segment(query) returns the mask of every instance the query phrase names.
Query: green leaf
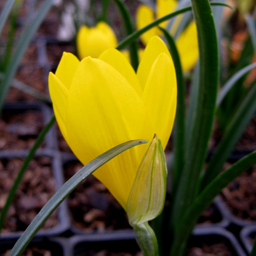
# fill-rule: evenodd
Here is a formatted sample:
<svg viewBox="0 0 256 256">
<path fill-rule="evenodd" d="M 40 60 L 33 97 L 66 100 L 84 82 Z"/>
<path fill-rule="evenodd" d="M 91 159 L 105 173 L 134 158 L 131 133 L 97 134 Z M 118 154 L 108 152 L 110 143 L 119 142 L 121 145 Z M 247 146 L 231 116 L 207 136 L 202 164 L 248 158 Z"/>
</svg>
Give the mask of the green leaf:
<svg viewBox="0 0 256 256">
<path fill-rule="evenodd" d="M 255 19 L 248 14 L 246 15 L 245 16 L 245 20 L 247 24 L 247 25 L 251 38 L 254 50 L 255 55 L 256 53 L 256 32 Z"/>
<path fill-rule="evenodd" d="M 6 72 L 2 81 L 1 80 L 0 93 L 0 113 L 6 96 L 8 92 L 9 87 L 15 73 L 18 67 L 22 57 L 24 54 L 31 40 L 38 28 L 41 23 L 45 17 L 50 8 L 52 4 L 53 0 L 45 0 L 42 5 L 38 11 L 35 15 L 35 18 L 30 22 L 29 26 L 25 29 L 18 42 L 17 41 L 17 46 L 14 53 L 12 58 L 6 70 Z"/>
<path fill-rule="evenodd" d="M 198 36 L 200 67 L 199 72 L 199 81 L 197 99 L 193 121 L 191 132 L 185 154 L 185 163 L 178 186 L 172 209 L 173 213 L 171 220 L 171 226 L 176 232 L 176 225 L 194 199 L 197 193 L 197 186 L 206 156 L 208 143 L 212 128 L 214 117 L 217 93 L 218 85 L 218 47 L 214 21 L 213 18 L 210 5 L 208 0 L 200 1 L 196 0 L 192 0 L 193 11 L 197 28 Z"/>
<path fill-rule="evenodd" d="M 12 202 L 14 198 L 18 187 L 28 167 L 36 152 L 36 151 L 43 141 L 43 139 L 55 122 L 55 116 L 53 116 L 48 123 L 41 132 L 35 142 L 33 146 L 29 152 L 23 163 L 15 180 L 10 190 L 4 206 L 1 212 L 0 217 L 0 232 L 4 224 L 5 219 Z"/>
<path fill-rule="evenodd" d="M 227 130 L 222 139 L 208 165 L 202 180 L 201 190 L 204 188 L 217 176 L 226 160 L 232 151 L 233 148 L 241 136 L 244 130 L 256 111 L 256 84 L 254 84 L 252 88 L 232 119 L 230 124 L 227 128 Z"/>
<path fill-rule="evenodd" d="M 173 197 L 178 185 L 178 182 L 183 169 L 184 160 L 185 140 L 185 85 L 184 81 L 182 68 L 180 59 L 178 51 L 174 40 L 166 30 L 160 27 L 159 28 L 163 33 L 167 41 L 174 64 L 176 73 L 178 93 L 177 94 L 177 106 L 175 122 L 174 133 L 174 163 L 172 175 L 172 195 Z"/>
<path fill-rule="evenodd" d="M 192 8 L 190 7 L 186 7 L 166 15 L 162 17 L 157 19 L 143 28 L 134 32 L 127 37 L 122 41 L 120 42 L 116 48 L 119 50 L 123 49 L 124 47 L 128 45 L 139 37 L 153 27 L 158 25 L 164 21 L 165 21 L 177 16 L 178 15 L 192 10 Z M 218 5 L 225 6 L 231 8 L 233 8 L 232 7 L 226 4 L 220 3 L 211 3 L 212 6 L 220 6 Z"/>
<path fill-rule="evenodd" d="M 253 246 L 251 251 L 250 256 L 256 256 L 256 239 L 254 239 L 254 241 Z"/>
<path fill-rule="evenodd" d="M 185 242 L 188 238 L 192 230 L 195 223 L 200 216 L 202 212 L 206 209 L 216 196 L 232 181 L 255 164 L 256 164 L 256 150 L 234 164 L 229 168 L 225 171 L 219 175 L 213 180 L 211 182 L 196 198 L 191 206 L 187 209 L 183 218 L 179 220 L 178 226 L 177 233 L 174 240 L 172 249 L 173 255 L 180 256 L 177 248 L 180 248 L 180 244 L 184 248 L 186 244 Z"/>
<path fill-rule="evenodd" d="M 5 4 L 0 15 L 0 35 L 1 35 L 3 28 L 10 13 L 16 0 L 8 0 Z"/>
<path fill-rule="evenodd" d="M 131 34 L 134 32 L 134 28 L 131 19 L 131 14 L 130 16 L 124 4 L 119 0 L 114 0 L 120 11 L 125 27 L 127 35 Z M 138 44 L 135 40 L 130 44 L 129 48 L 131 63 L 135 71 L 136 71 L 139 63 L 138 58 Z"/>
<path fill-rule="evenodd" d="M 199 63 L 198 61 L 194 69 L 192 77 L 192 81 L 190 90 L 189 103 L 189 104 L 186 115 L 186 129 L 185 140 L 189 142 L 191 134 L 193 122 L 195 116 L 195 112 L 198 94 L 199 78 Z"/>
<path fill-rule="evenodd" d="M 134 228 L 136 239 L 144 255 L 151 256 L 158 256 L 158 246 L 156 237 L 154 232 L 148 224 L 149 221 L 157 217 L 161 212 L 163 208 L 165 200 L 167 171 L 164 151 L 162 147 L 161 142 L 155 135 L 145 155 L 142 160 L 138 170 L 127 202 L 126 209 L 130 225 Z"/>
<path fill-rule="evenodd" d="M 19 81 L 20 80 L 13 79 L 11 86 L 19 90 L 28 94 L 41 101 L 51 105 L 52 103 L 50 98 L 47 94 L 43 93 L 40 91 L 30 86 Z"/>
<path fill-rule="evenodd" d="M 217 107 L 219 107 L 225 97 L 232 88 L 240 78 L 242 78 L 245 74 L 251 70 L 256 67 L 256 63 L 253 63 L 245 67 L 233 75 L 223 86 L 218 94 L 217 103 L 216 102 Z"/>
<path fill-rule="evenodd" d="M 78 185 L 89 175 L 101 166 L 119 154 L 128 149 L 135 146 L 141 144 L 148 142 L 144 140 L 135 140 L 133 141 L 129 141 L 125 143 L 119 145 L 109 150 L 96 158 L 81 169 L 74 175 L 57 191 L 40 211 L 33 220 L 16 243 L 8 256 L 17 256 L 21 255 L 23 251 L 36 233 L 51 214 L 61 203 L 75 188 Z"/>
</svg>

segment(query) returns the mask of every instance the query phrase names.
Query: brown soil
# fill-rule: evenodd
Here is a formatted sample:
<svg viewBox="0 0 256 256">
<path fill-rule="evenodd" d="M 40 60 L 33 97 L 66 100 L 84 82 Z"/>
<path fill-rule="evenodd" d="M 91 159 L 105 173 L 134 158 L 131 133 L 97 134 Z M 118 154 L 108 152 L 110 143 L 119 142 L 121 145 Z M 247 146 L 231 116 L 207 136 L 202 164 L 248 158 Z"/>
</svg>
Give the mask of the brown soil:
<svg viewBox="0 0 256 256">
<path fill-rule="evenodd" d="M 215 206 L 215 205 L 212 204 L 202 213 L 197 222 L 197 224 L 202 225 L 213 224 L 221 222 L 222 218 L 221 214 Z"/>
<path fill-rule="evenodd" d="M 6 233 L 19 231 L 23 231 L 30 223 L 39 211 L 55 192 L 55 181 L 52 175 L 51 166 L 51 158 L 47 157 L 36 157 L 30 164 L 28 169 L 26 172 L 18 189 L 13 203 L 10 209 L 2 232 Z M 23 159 L 17 158 L 9 159 L 5 158 L 0 160 L 0 210 L 3 208 L 10 189 L 18 173 L 23 162 Z M 58 224 L 57 214 L 56 210 L 43 225 L 43 229 L 48 229 Z"/>
<path fill-rule="evenodd" d="M 43 68 L 38 67 L 34 65 L 27 65 L 19 68 L 17 73 L 15 77 L 15 79 L 33 88 L 46 94 L 47 94 L 46 86 L 46 79 L 45 77 Z M 7 102 L 26 101 L 33 101 L 36 99 L 26 93 L 19 90 L 15 88 L 11 87 L 6 99 Z M 26 61 L 26 59 L 23 60 Z"/>
<path fill-rule="evenodd" d="M 238 177 L 222 191 L 222 197 L 230 210 L 235 216 L 241 219 L 246 220 L 256 221 L 256 165 L 252 168 Z"/>
<path fill-rule="evenodd" d="M 69 44 L 64 44 L 64 43 L 62 44 L 48 44 L 47 47 L 47 56 L 48 60 L 50 63 L 51 64 L 57 65 L 59 62 L 62 56 L 64 51 L 66 52 L 75 53 L 75 50 L 73 45 Z"/>
<path fill-rule="evenodd" d="M 253 118 L 248 125 L 241 138 L 237 144 L 236 147 L 237 149 L 248 150 L 256 150 L 256 113 Z"/>
<path fill-rule="evenodd" d="M 229 249 L 225 244 L 226 243 L 219 243 L 211 245 L 203 244 L 199 247 L 193 247 L 188 250 L 187 255 L 188 256 L 232 256 L 232 254 Z"/>
<path fill-rule="evenodd" d="M 22 59 L 21 64 L 21 65 L 25 65 L 34 64 L 37 62 L 37 53 L 38 55 L 37 47 L 36 43 L 31 43 L 27 49 Z"/>
<path fill-rule="evenodd" d="M 43 126 L 42 115 L 39 111 L 28 110 L 25 112 L 20 113 L 14 112 L 10 110 L 4 110 L 2 116 L 0 120 L 0 150 L 12 150 L 27 149 L 31 148 L 37 138 L 39 133 Z M 41 146 L 42 147 L 43 143 Z"/>
<path fill-rule="evenodd" d="M 51 251 L 43 249 L 42 249 L 35 247 L 31 247 L 33 248 L 29 248 L 25 249 L 25 250 L 22 254 L 22 256 L 52 256 L 52 255 Z M 6 256 L 10 253 L 11 249 L 6 251 L 5 252 L 0 254 L 0 256 Z"/>
<path fill-rule="evenodd" d="M 142 256 L 144 255 L 140 252 L 131 253 L 129 252 L 115 252 L 106 250 L 96 251 L 92 250 L 90 251 L 85 253 L 85 252 L 74 255 L 77 256 Z"/>
<path fill-rule="evenodd" d="M 126 215 L 124 211 L 113 196 L 109 192 L 104 185 L 91 175 L 87 179 L 74 190 L 69 197 L 68 202 L 71 210 L 72 218 L 73 225 L 77 228 L 87 232 L 96 231 L 100 231 L 124 229 L 129 229 L 131 228 L 128 223 Z M 66 163 L 64 167 L 66 180 L 68 179 L 75 173 L 83 167 L 80 163 L 76 161 Z"/>
</svg>

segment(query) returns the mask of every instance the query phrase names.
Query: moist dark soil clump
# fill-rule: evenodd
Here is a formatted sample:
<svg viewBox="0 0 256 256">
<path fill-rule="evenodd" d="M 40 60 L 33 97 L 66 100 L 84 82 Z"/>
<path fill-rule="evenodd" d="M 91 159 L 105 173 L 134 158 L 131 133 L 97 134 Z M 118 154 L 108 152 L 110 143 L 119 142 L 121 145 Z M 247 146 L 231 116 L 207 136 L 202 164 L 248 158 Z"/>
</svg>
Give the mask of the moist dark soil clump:
<svg viewBox="0 0 256 256">
<path fill-rule="evenodd" d="M 39 211 L 53 195 L 55 191 L 55 181 L 52 174 L 51 167 L 51 158 L 47 157 L 36 157 L 30 164 L 16 193 L 16 196 L 10 209 L 7 216 L 4 227 L 2 231 L 3 233 L 7 233 L 20 231 L 24 231 Z M 16 158 L 4 158 L 0 160 L 0 211 L 2 210 L 11 187 L 20 169 L 24 159 Z M 45 229 L 52 228 L 58 224 L 57 213 L 56 210 L 45 223 L 43 227 Z"/>
<path fill-rule="evenodd" d="M 9 110 L 3 110 L 2 117 L 0 120 L 0 150 L 11 150 L 30 149 L 34 143 L 40 131 L 43 127 L 43 119 L 42 114 L 38 111 L 33 110 L 29 110 L 24 112 L 18 111 L 20 112 Z M 44 145 L 42 143 L 41 147 Z"/>
<path fill-rule="evenodd" d="M 252 168 L 238 177 L 231 183 L 222 191 L 222 197 L 230 210 L 235 216 L 241 219 L 245 220 L 256 221 L 256 165 Z"/>
</svg>

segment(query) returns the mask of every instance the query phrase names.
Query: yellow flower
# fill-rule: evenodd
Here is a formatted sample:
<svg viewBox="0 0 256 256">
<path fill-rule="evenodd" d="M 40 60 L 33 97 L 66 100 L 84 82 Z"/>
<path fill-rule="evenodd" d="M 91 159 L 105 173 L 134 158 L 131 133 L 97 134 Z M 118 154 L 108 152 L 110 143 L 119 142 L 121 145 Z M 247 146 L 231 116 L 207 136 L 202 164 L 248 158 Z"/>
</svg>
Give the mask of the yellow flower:
<svg viewBox="0 0 256 256">
<path fill-rule="evenodd" d="M 195 64 L 198 58 L 198 49 L 197 34 L 195 22 L 191 22 L 187 27 L 181 34 L 176 41 L 177 48 L 180 56 L 182 67 L 184 71 L 189 71 Z M 173 0 L 156 0 L 156 13 L 154 13 L 152 9 L 146 5 L 142 5 L 138 7 L 136 18 L 136 24 L 138 29 L 140 29 L 152 22 L 153 22 L 155 18 L 159 18 L 170 13 L 176 9 L 177 5 L 177 1 Z M 146 45 L 150 38 L 155 35 L 161 35 L 161 31 L 156 27 L 154 27 L 142 35 L 141 38 L 142 42 Z M 174 23 L 174 28 L 171 29 L 170 33 L 174 36 L 175 28 L 177 28 L 177 23 Z M 161 27 L 167 28 L 168 22 L 167 21 L 160 24 Z M 179 21 L 180 15 L 177 21 Z"/>
<path fill-rule="evenodd" d="M 143 139 L 151 141 L 156 132 L 165 148 L 172 129 L 176 110 L 177 92 L 176 76 L 174 66 L 168 50 L 163 41 L 157 37 L 152 37 L 145 50 L 136 74 L 127 60 L 117 49 L 108 49 L 97 59 L 86 57 L 81 62 L 73 55 L 69 53 L 64 53 L 56 72 L 49 74 L 49 88 L 55 114 L 62 133 L 73 152 L 84 165 L 104 152 L 113 147 L 128 140 Z M 126 204 L 140 163 L 147 149 L 148 145 L 142 145 L 126 151 L 97 170 L 94 174 L 110 191 L 122 206 L 126 210 Z"/>
<path fill-rule="evenodd" d="M 94 58 L 98 58 L 101 53 L 110 48 L 115 48 L 117 45 L 117 40 L 113 30 L 112 29 L 109 25 L 104 22 L 99 22 L 96 26 L 96 27 L 89 28 L 85 25 L 80 28 L 77 35 L 77 47 L 79 58 L 82 59 L 86 57 L 90 56 Z"/>
</svg>

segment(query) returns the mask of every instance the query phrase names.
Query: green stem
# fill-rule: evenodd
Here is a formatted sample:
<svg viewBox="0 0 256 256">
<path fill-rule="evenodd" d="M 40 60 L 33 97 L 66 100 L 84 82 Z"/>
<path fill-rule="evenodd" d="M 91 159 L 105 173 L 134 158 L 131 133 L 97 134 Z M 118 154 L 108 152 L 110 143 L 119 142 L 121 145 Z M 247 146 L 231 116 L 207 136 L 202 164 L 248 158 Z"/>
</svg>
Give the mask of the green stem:
<svg viewBox="0 0 256 256">
<path fill-rule="evenodd" d="M 41 132 L 38 137 L 26 158 L 25 159 L 14 182 L 10 190 L 5 204 L 1 212 L 0 219 L 0 233 L 2 229 L 4 224 L 5 219 L 11 204 L 15 196 L 18 187 L 28 167 L 30 162 L 34 156 L 36 152 L 36 151 L 43 141 L 45 136 L 55 122 L 55 116 L 53 116 L 48 123 Z"/>
</svg>

